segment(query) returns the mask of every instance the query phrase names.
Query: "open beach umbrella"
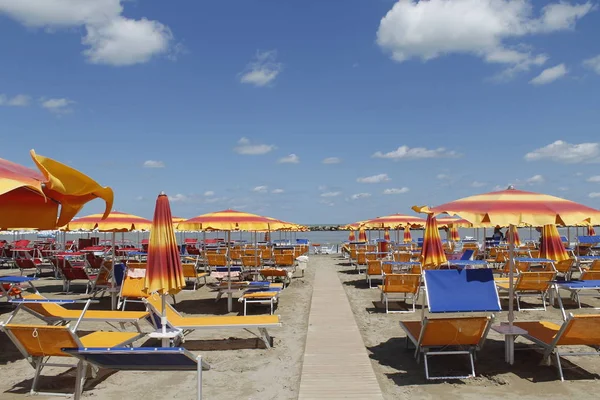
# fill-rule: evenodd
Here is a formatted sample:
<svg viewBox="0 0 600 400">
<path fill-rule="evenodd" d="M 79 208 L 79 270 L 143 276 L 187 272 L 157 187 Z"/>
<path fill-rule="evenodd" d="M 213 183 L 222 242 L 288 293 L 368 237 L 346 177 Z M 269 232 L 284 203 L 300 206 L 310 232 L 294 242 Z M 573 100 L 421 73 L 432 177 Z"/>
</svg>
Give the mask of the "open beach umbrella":
<svg viewBox="0 0 600 400">
<path fill-rule="evenodd" d="M 393 215 L 384 216 L 368 220 L 362 222 L 361 227 L 368 229 L 396 229 L 408 225 L 412 227 L 421 227 L 425 226 L 426 221 L 422 218 L 417 216 L 406 215 L 400 214 L 391 214 Z"/>
<path fill-rule="evenodd" d="M 592 225 L 588 225 L 587 230 L 587 235 L 590 236 L 594 236 L 596 235 L 594 227 Z"/>
<path fill-rule="evenodd" d="M 438 217 L 437 219 L 437 223 L 439 228 L 447 228 L 451 226 L 454 226 L 458 228 L 468 228 L 473 226 L 470 222 L 462 218 L 450 217 Z"/>
<path fill-rule="evenodd" d="M 518 231 L 518 227 L 515 225 L 510 225 L 507 234 L 507 238 L 509 238 L 508 234 L 512 232 L 514 245 L 516 247 L 520 247 L 521 245 L 521 243 Z"/>
<path fill-rule="evenodd" d="M 109 213 L 113 203 L 113 192 L 111 188 L 101 186 L 95 181 L 81 172 L 54 160 L 37 154 L 31 149 L 30 154 L 39 172 L 0 158 L 0 229 L 19 228 L 25 228 L 45 230 L 53 230 L 68 223 L 83 207 L 86 203 L 96 198 L 102 198 L 105 203 L 104 217 Z"/>
<path fill-rule="evenodd" d="M 458 229 L 455 225 L 451 225 L 448 229 L 449 229 L 449 237 L 450 241 L 455 242 L 456 242 L 460 241 L 460 237 Z"/>
<path fill-rule="evenodd" d="M 550 224 L 544 226 L 542 232 L 542 238 L 540 248 L 540 258 L 550 259 L 558 262 L 569 259 L 569 256 L 561 239 L 556 225 Z"/>
<path fill-rule="evenodd" d="M 187 218 L 173 216 L 172 218 L 172 222 L 174 226 L 176 226 L 181 222 L 185 221 L 186 219 Z"/>
<path fill-rule="evenodd" d="M 423 269 L 430 268 L 437 268 L 448 261 L 447 260 L 443 247 L 437 224 L 436 218 L 431 214 L 427 217 L 421 254 L 421 261 Z"/>
<path fill-rule="evenodd" d="M 361 242 L 366 242 L 368 241 L 365 229 L 364 228 L 360 228 L 358 237 L 358 241 Z"/>
<path fill-rule="evenodd" d="M 156 292 L 162 297 L 162 312 L 161 319 L 163 347 L 167 347 L 169 342 L 166 330 L 167 321 L 166 312 L 166 296 L 175 294 L 185 287 L 185 280 L 181 264 L 180 255 L 176 241 L 170 207 L 168 198 L 163 191 L 157 198 L 150 234 L 144 290 L 149 294 Z"/>
<path fill-rule="evenodd" d="M 390 241 L 391 241 L 390 235 L 389 228 L 386 228 L 384 231 L 384 240 L 389 242 Z"/>
<path fill-rule="evenodd" d="M 404 231 L 403 240 L 405 243 L 409 243 L 413 241 L 411 233 L 410 227 L 411 226 L 407 225 L 404 227 Z"/>
<path fill-rule="evenodd" d="M 355 242 L 356 241 L 356 237 L 355 232 L 354 230 L 351 230 L 349 234 L 348 240 L 351 242 Z"/>
</svg>

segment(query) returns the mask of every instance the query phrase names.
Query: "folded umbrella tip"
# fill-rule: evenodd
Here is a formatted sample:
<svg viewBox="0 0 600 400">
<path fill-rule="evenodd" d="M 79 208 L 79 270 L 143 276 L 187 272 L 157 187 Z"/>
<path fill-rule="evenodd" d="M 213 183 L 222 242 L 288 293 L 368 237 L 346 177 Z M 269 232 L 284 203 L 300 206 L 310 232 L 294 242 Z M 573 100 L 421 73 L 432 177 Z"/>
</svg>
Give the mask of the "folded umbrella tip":
<svg viewBox="0 0 600 400">
<path fill-rule="evenodd" d="M 166 196 L 166 193 L 163 191 L 162 190 L 159 194 L 159 196 Z"/>
</svg>

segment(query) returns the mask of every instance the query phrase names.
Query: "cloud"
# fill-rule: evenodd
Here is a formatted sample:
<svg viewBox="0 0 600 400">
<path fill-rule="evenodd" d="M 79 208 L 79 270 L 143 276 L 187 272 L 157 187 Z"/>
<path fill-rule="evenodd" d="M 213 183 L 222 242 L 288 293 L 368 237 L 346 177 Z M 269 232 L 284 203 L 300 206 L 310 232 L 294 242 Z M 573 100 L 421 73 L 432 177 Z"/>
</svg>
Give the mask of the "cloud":
<svg viewBox="0 0 600 400">
<path fill-rule="evenodd" d="M 325 158 L 322 162 L 324 164 L 337 164 L 341 162 L 341 159 L 337 157 L 327 157 L 329 158 Z"/>
<path fill-rule="evenodd" d="M 439 0 L 422 1 L 412 0 L 398 0 L 381 20 L 377 33 L 377 44 L 397 62 L 403 62 L 413 59 L 427 61 L 450 54 L 466 54 L 481 58 L 484 62 L 503 65 L 506 69 L 498 77 L 504 79 L 509 78 L 517 72 L 529 70 L 531 66 L 542 65 L 547 59 L 546 55 L 532 53 L 527 45 L 516 41 L 529 35 L 548 33 L 574 29 L 577 21 L 593 10 L 595 6 L 590 2 L 573 5 L 563 1 L 546 5 L 541 10 L 538 16 L 534 16 L 532 0 L 459 0 L 455 1 Z"/>
<path fill-rule="evenodd" d="M 274 150 L 277 147 L 273 145 L 259 144 L 252 144 L 248 138 L 242 137 L 238 142 L 238 146 L 234 147 L 234 151 L 239 154 L 246 155 L 263 155 L 268 153 Z"/>
<path fill-rule="evenodd" d="M 544 177 L 541 175 L 538 174 L 526 179 L 526 183 L 532 185 L 544 183 L 545 181 Z"/>
<path fill-rule="evenodd" d="M 139 196 L 135 197 L 135 200 L 138 201 L 144 201 L 145 199 L 145 197 L 143 196 Z"/>
<path fill-rule="evenodd" d="M 41 107 L 53 113 L 60 114 L 65 114 L 70 113 L 73 111 L 70 106 L 76 102 L 65 98 L 52 98 L 48 99 L 42 98 L 40 102 Z"/>
<path fill-rule="evenodd" d="M 165 163 L 162 161 L 152 160 L 148 160 L 143 163 L 143 167 L 146 168 L 165 168 Z"/>
<path fill-rule="evenodd" d="M 300 161 L 299 157 L 295 154 L 292 153 L 287 156 L 283 157 L 278 160 L 278 163 L 289 163 L 296 164 L 300 162 Z"/>
<path fill-rule="evenodd" d="M 400 188 L 393 188 L 385 189 L 383 192 L 383 194 L 388 195 L 399 194 L 403 194 L 408 192 L 411 190 L 407 187 L 402 187 Z"/>
<path fill-rule="evenodd" d="M 448 151 L 443 147 L 435 149 L 428 149 L 421 147 L 413 148 L 403 145 L 392 151 L 385 153 L 378 151 L 371 156 L 375 158 L 382 158 L 395 160 L 395 161 L 403 159 L 416 159 L 439 158 L 451 158 L 460 157 L 460 155 L 454 151 Z"/>
<path fill-rule="evenodd" d="M 595 175 L 597 176 L 592 176 L 587 179 L 588 182 L 596 183 L 600 183 L 600 175 Z"/>
<path fill-rule="evenodd" d="M 26 95 L 20 94 L 13 97 L 9 97 L 3 94 L 0 94 L 0 106 L 17 107 L 22 107 L 29 106 L 31 98 Z"/>
<path fill-rule="evenodd" d="M 387 181 L 391 180 L 390 179 L 387 174 L 380 174 L 376 175 L 367 177 L 363 177 L 357 178 L 357 182 L 362 183 L 379 183 Z"/>
<path fill-rule="evenodd" d="M 186 203 L 191 202 L 192 198 L 188 196 L 180 193 L 179 193 L 172 196 L 168 196 L 168 198 L 170 202 L 181 203 Z"/>
<path fill-rule="evenodd" d="M 548 68 L 544 70 L 537 76 L 529 81 L 530 84 L 537 85 L 544 85 L 552 82 L 565 76 L 568 72 L 566 67 L 564 64 L 560 64 L 553 67 Z"/>
<path fill-rule="evenodd" d="M 5 14 L 31 28 L 46 28 L 46 32 L 53 32 L 59 29 L 64 29 L 68 32 L 78 32 L 74 28 L 85 27 L 86 34 L 80 42 L 87 47 L 83 52 L 89 62 L 97 64 L 104 64 L 116 66 L 123 66 L 146 62 L 158 55 L 168 53 L 172 47 L 173 35 L 168 27 L 157 21 L 152 21 L 145 18 L 137 19 L 126 18 L 122 14 L 124 10 L 121 0 L 96 0 L 83 2 L 78 0 L 0 0 L 0 14 Z"/>
<path fill-rule="evenodd" d="M 484 182 L 475 181 L 471 183 L 471 187 L 478 188 L 485 186 L 487 184 Z"/>
<path fill-rule="evenodd" d="M 319 202 L 320 204 L 324 204 L 328 206 L 330 206 L 330 207 L 335 205 L 335 203 L 329 200 L 320 200 Z"/>
<path fill-rule="evenodd" d="M 319 196 L 326 198 L 336 197 L 342 194 L 340 193 L 342 192 L 336 191 L 334 192 L 329 192 L 323 193 Z"/>
<path fill-rule="evenodd" d="M 253 192 L 262 193 L 266 193 L 268 190 L 268 186 L 257 186 L 252 189 Z"/>
<path fill-rule="evenodd" d="M 441 180 L 450 180 L 451 178 L 451 176 L 447 174 L 441 173 L 437 175 L 436 174 L 436 179 Z"/>
<path fill-rule="evenodd" d="M 213 191 L 205 191 L 204 194 L 204 196 L 209 197 L 211 197 L 215 195 L 215 192 Z"/>
<path fill-rule="evenodd" d="M 276 50 L 271 50 L 269 51 L 257 51 L 253 60 L 247 65 L 245 69 L 240 75 L 240 82 L 242 83 L 251 84 L 258 87 L 262 87 L 268 85 L 273 82 L 282 70 L 282 64 L 277 62 L 276 59 L 277 54 Z"/>
<path fill-rule="evenodd" d="M 564 163 L 579 163 L 596 161 L 600 155 L 600 143 L 591 143 L 571 144 L 561 140 L 558 140 L 548 145 L 530 152 L 525 155 L 525 160 L 529 161 L 548 160 Z"/>
<path fill-rule="evenodd" d="M 273 194 L 281 194 L 285 192 L 285 190 L 284 189 L 276 188 L 278 189 L 274 189 L 270 192 Z"/>
<path fill-rule="evenodd" d="M 587 59 L 583 61 L 583 65 L 598 74 L 600 74 L 600 55 L 597 55 L 597 56 Z"/>
<path fill-rule="evenodd" d="M 592 192 L 591 194 L 590 192 L 588 196 L 591 198 L 596 198 L 600 197 L 600 192 Z"/>
<path fill-rule="evenodd" d="M 351 197 L 352 200 L 356 200 L 366 198 L 371 197 L 371 194 L 369 193 L 356 193 L 358 194 L 353 194 Z"/>
</svg>

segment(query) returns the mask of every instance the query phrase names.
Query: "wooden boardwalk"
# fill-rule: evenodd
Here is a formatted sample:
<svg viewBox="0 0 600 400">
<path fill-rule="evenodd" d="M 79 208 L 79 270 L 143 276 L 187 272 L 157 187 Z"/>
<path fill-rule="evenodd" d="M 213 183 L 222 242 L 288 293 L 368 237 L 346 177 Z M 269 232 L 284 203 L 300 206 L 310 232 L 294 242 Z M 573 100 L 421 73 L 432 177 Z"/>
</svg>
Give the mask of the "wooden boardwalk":
<svg viewBox="0 0 600 400">
<path fill-rule="evenodd" d="M 309 320 L 309 323 L 300 384 L 299 399 L 374 399 L 383 400 L 382 394 L 348 300 L 334 267 L 323 267 L 316 270 Z"/>
</svg>

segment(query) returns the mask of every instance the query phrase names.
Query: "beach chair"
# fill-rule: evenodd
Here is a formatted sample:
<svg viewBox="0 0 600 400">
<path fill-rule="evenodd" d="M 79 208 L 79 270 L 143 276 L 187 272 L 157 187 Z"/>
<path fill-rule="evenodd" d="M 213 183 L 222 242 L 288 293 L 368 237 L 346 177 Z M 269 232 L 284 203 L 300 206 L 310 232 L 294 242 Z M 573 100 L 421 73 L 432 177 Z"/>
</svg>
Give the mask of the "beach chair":
<svg viewBox="0 0 600 400">
<path fill-rule="evenodd" d="M 54 271 L 54 266 L 50 263 L 44 263 L 41 259 L 37 258 L 16 258 L 14 261 L 20 271 L 21 275 L 23 275 L 25 271 L 29 270 L 33 270 L 34 272 L 33 276 L 41 275 L 43 273 L 44 269 Z"/>
<path fill-rule="evenodd" d="M 270 304 L 270 314 L 273 315 L 274 310 L 274 306 L 278 301 L 278 297 L 280 292 L 283 288 L 283 284 L 278 284 L 274 283 L 265 288 L 259 288 L 246 290 L 242 296 L 240 297 L 238 301 L 243 303 L 244 315 L 248 314 L 247 313 L 247 304 Z"/>
<path fill-rule="evenodd" d="M 77 261 L 65 258 L 63 263 L 58 264 L 63 280 L 63 287 L 66 292 L 70 292 L 70 286 L 73 281 L 82 281 L 85 285 L 85 293 L 88 294 L 92 288 L 96 279 L 97 275 L 89 275 L 86 270 L 87 265 L 86 261 Z"/>
<path fill-rule="evenodd" d="M 572 274 L 574 265 L 576 260 L 573 258 L 569 258 L 569 259 L 553 263 L 554 268 L 557 273 L 564 277 L 565 280 L 570 280 L 571 274 Z"/>
<path fill-rule="evenodd" d="M 381 302 L 385 304 L 385 309 L 386 313 L 400 313 L 415 312 L 415 304 L 420 290 L 421 276 L 420 274 L 387 274 L 383 276 L 383 285 L 377 287 L 381 290 Z M 389 311 L 389 300 L 402 298 L 405 303 L 408 297 L 412 300 L 412 310 L 402 311 Z"/>
<path fill-rule="evenodd" d="M 267 348 L 272 348 L 272 339 L 267 330 L 268 328 L 281 327 L 280 317 L 278 315 L 252 316 L 213 316 L 185 317 L 178 313 L 170 304 L 166 303 L 166 315 L 169 328 L 181 330 L 183 336 L 197 330 L 205 330 L 232 329 L 236 328 L 243 329 L 256 336 L 264 343 Z M 156 324 L 160 325 L 162 310 L 162 299 L 157 295 L 152 295 L 144 300 L 148 307 L 148 310 L 153 313 Z M 258 334 L 254 333 L 250 329 L 258 329 Z"/>
<path fill-rule="evenodd" d="M 352 263 L 355 268 L 355 269 L 360 275 L 361 271 L 361 267 L 366 267 L 367 264 L 366 253 L 365 251 L 357 251 L 356 256 L 356 258 Z"/>
<path fill-rule="evenodd" d="M 206 284 L 206 280 L 209 273 L 204 271 L 198 272 L 196 268 L 196 264 L 187 263 L 183 263 L 182 266 L 183 274 L 186 281 L 192 281 L 193 285 L 193 290 L 196 291 L 201 282 L 199 281 L 204 278 L 204 284 Z"/>
<path fill-rule="evenodd" d="M 367 267 L 365 271 L 365 277 L 370 289 L 373 288 L 372 283 L 372 279 L 377 279 L 382 280 L 383 278 L 382 263 L 382 259 L 377 259 L 373 260 L 367 260 Z"/>
<path fill-rule="evenodd" d="M 295 258 L 293 253 L 282 253 L 284 254 L 275 253 L 274 256 L 274 266 L 277 268 L 281 268 L 291 270 L 293 273 L 295 270 Z"/>
<path fill-rule="evenodd" d="M 520 298 L 528 296 L 531 297 L 541 297 L 543 306 L 542 308 L 532 308 L 528 310 L 542 310 L 546 311 L 546 297 L 554 279 L 555 279 L 556 273 L 552 271 L 545 271 L 541 272 L 524 272 L 520 273 L 514 285 L 514 294 L 516 299 L 518 311 L 521 311 L 520 302 Z M 509 282 L 503 282 L 496 282 L 499 291 L 505 292 L 509 292 Z"/>
<path fill-rule="evenodd" d="M 209 271 L 212 271 L 218 267 L 227 267 L 227 258 L 226 254 L 222 254 L 214 252 L 207 252 L 206 255 L 206 260 L 207 266 Z"/>
<path fill-rule="evenodd" d="M 99 270 L 93 281 L 90 285 L 89 292 L 92 296 L 94 299 L 99 293 L 103 293 L 112 287 L 111 281 L 112 271 L 112 262 L 108 261 L 105 261 Z"/>
<path fill-rule="evenodd" d="M 75 367 L 82 368 L 82 364 L 60 363 L 55 362 L 53 358 L 62 357 L 70 358 L 70 354 L 64 353 L 63 348 L 103 348 L 122 347 L 130 344 L 142 337 L 144 335 L 137 332 L 114 332 L 96 331 L 80 337 L 76 334 L 78 323 L 72 329 L 66 326 L 32 325 L 6 324 L 1 323 L 0 330 L 5 332 L 10 339 L 35 370 L 35 373 L 30 391 L 31 396 L 36 394 L 54 396 L 58 393 L 45 393 L 37 391 L 38 382 L 44 367 L 48 366 Z M 75 393 L 81 392 L 85 379 L 85 374 L 79 374 L 75 386 Z"/>
<path fill-rule="evenodd" d="M 114 324 L 119 324 L 120 330 L 124 329 L 125 324 L 129 323 L 133 325 L 138 332 L 142 332 L 139 323 L 151 315 L 147 312 L 127 311 L 114 311 L 92 310 L 86 308 L 90 305 L 86 303 L 85 314 L 80 310 L 73 310 L 63 307 L 62 304 L 73 304 L 77 300 L 55 299 L 48 299 L 39 294 L 33 294 L 25 295 L 22 300 L 16 300 L 12 303 L 17 305 L 6 323 L 10 322 L 21 309 L 51 325 L 65 325 L 70 322 L 78 320 L 92 322 L 104 322 L 119 330 Z"/>
<path fill-rule="evenodd" d="M 264 268 L 259 271 L 262 277 L 267 280 L 271 279 L 271 282 L 273 282 L 277 279 L 279 279 L 283 282 L 284 286 L 289 286 L 291 283 L 291 272 L 285 269 L 271 268 Z"/>
<path fill-rule="evenodd" d="M 475 377 L 475 355 L 483 346 L 494 319 L 494 314 L 488 316 L 429 318 L 425 317 L 420 321 L 401 321 L 400 325 L 407 335 L 407 343 L 412 342 L 415 346 L 415 358 L 420 362 L 420 354 L 423 354 L 426 379 L 459 379 Z M 492 269 L 465 269 L 461 270 L 424 270 L 425 291 L 430 313 L 462 313 L 469 312 L 482 313 L 497 312 L 501 310 L 498 295 L 494 283 Z M 470 371 L 469 375 L 432 377 L 429 372 L 429 358 L 436 356 L 451 356 L 460 354 L 468 355 L 470 362 Z"/>
<path fill-rule="evenodd" d="M 80 360 L 81 368 L 77 368 L 77 381 L 82 381 L 86 363 L 97 368 L 116 370 L 139 371 L 197 371 L 197 399 L 202 400 L 202 370 L 210 370 L 210 365 L 203 361 L 201 356 L 195 356 L 184 348 L 169 347 L 165 348 L 144 348 L 118 347 L 114 348 L 64 348 L 63 352 Z M 80 400 L 81 392 L 76 391 L 73 400 Z"/>
<path fill-rule="evenodd" d="M 127 302 L 136 302 L 141 303 L 143 298 L 147 297 L 148 295 L 144 290 L 146 270 L 147 263 L 128 263 L 124 278 L 120 290 L 118 298 L 117 309 L 125 310 Z"/>
<path fill-rule="evenodd" d="M 543 354 L 542 363 L 551 364 L 551 356 L 554 354 L 556 361 L 556 365 L 561 381 L 564 381 L 564 379 L 560 357 L 594 355 L 600 355 L 599 349 L 600 347 L 600 315 L 596 314 L 582 315 L 577 315 L 569 314 L 568 318 L 560 325 L 548 321 L 530 322 L 514 322 L 514 325 L 527 331 L 528 332 L 522 336 L 539 346 L 544 350 Z M 559 352 L 559 346 L 588 346 L 594 348 L 594 351 L 576 352 Z"/>
<path fill-rule="evenodd" d="M 412 253 L 408 252 L 394 252 L 393 255 L 393 261 L 400 262 L 410 262 L 412 258 Z"/>
</svg>

